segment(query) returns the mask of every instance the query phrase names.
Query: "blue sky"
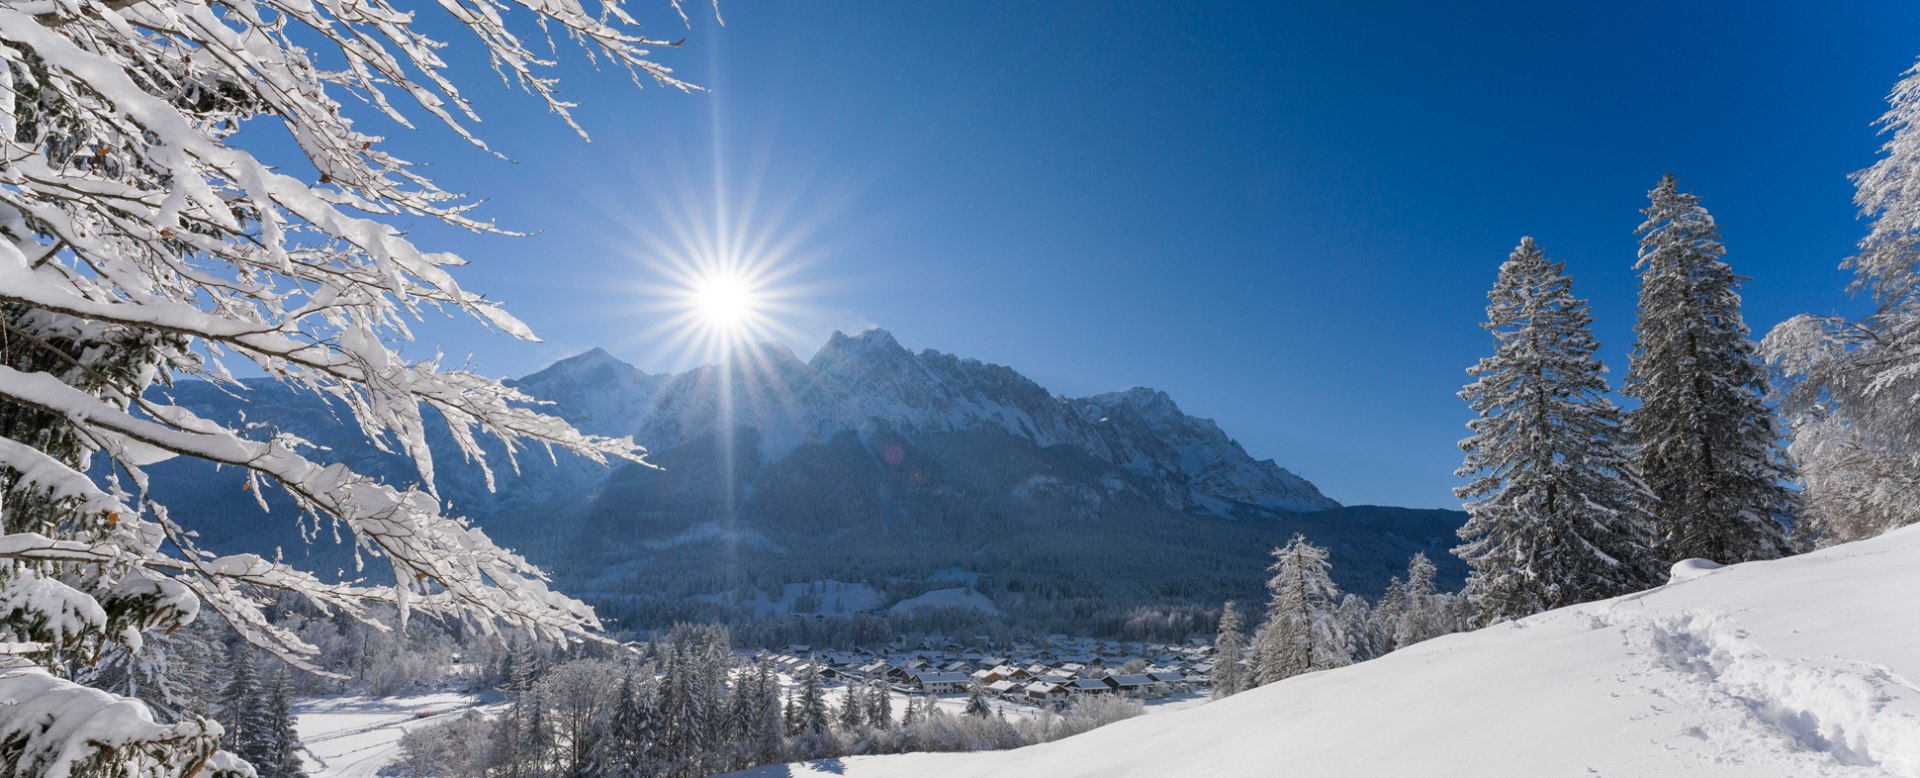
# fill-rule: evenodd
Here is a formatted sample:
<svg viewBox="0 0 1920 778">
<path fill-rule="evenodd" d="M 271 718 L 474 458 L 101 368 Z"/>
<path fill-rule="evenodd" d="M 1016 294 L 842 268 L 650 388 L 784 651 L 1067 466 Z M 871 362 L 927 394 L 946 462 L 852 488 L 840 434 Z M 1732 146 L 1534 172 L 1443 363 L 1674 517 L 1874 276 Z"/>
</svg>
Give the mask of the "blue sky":
<svg viewBox="0 0 1920 778">
<path fill-rule="evenodd" d="M 1632 341 L 1634 234 L 1646 191 L 1672 170 L 1720 219 L 1756 333 L 1797 312 L 1857 311 L 1838 266 L 1859 234 L 1845 174 L 1872 162 L 1884 94 L 1920 52 L 1920 5 L 1886 2 L 1823 10 L 1806 3 L 1110 3 L 726 2 L 724 28 L 699 15 L 683 30 L 662 1 L 631 0 L 654 34 L 688 40 L 660 58 L 710 93 L 639 90 L 563 46 L 561 74 L 592 142 L 578 140 L 530 98 L 501 88 L 458 37 L 451 57 L 468 67 L 467 88 L 487 120 L 480 130 L 512 163 L 492 159 L 433 127 L 395 139 L 395 150 L 431 165 L 442 185 L 487 198 L 481 214 L 533 237 L 476 237 L 415 224 L 417 238 L 471 259 L 464 283 L 504 299 L 547 340 L 525 345 L 466 326 L 425 326 L 420 339 L 498 375 L 521 375 L 568 354 L 599 345 L 649 371 L 689 367 L 684 334 L 659 327 L 660 248 L 721 223 L 768 246 L 790 300 L 781 336 L 804 359 L 834 330 L 884 326 L 911 348 L 934 348 L 1013 366 L 1058 393 L 1081 395 L 1142 385 L 1168 390 L 1187 412 L 1216 419 L 1256 457 L 1272 457 L 1343 502 L 1450 508 L 1467 410 L 1455 393 L 1492 341 L 1477 327 L 1497 265 L 1526 233 L 1574 273 L 1577 293 L 1593 300 L 1605 360 L 1619 379 Z"/>
</svg>

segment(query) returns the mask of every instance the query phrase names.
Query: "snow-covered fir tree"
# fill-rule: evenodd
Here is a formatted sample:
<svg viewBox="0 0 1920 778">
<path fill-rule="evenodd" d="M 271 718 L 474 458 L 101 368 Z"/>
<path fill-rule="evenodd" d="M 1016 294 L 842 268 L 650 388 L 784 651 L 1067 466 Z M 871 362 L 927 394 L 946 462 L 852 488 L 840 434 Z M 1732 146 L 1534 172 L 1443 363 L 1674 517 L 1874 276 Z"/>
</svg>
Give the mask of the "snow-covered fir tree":
<svg viewBox="0 0 1920 778">
<path fill-rule="evenodd" d="M 1888 137 L 1875 164 L 1854 174 L 1855 203 L 1871 227 L 1847 265 L 1854 271 L 1853 293 L 1869 295 L 1877 308 L 1859 321 L 1830 316 L 1798 316 L 1776 327 L 1764 341 L 1765 354 L 1784 380 L 1777 393 L 1792 434 L 1790 452 L 1804 483 L 1803 533 L 1816 544 L 1832 544 L 1870 537 L 1891 528 L 1920 522 L 1920 398 L 1920 179 L 1920 65 L 1908 70 L 1889 95 L 1890 109 L 1878 122 Z"/>
<path fill-rule="evenodd" d="M 1214 647 L 1212 682 L 1212 697 L 1218 699 L 1238 693 L 1245 688 L 1246 641 L 1242 618 L 1234 601 L 1227 601 L 1223 606 Z"/>
<path fill-rule="evenodd" d="M 827 732 L 830 728 L 831 718 L 828 709 L 824 680 L 817 667 L 811 665 L 801 673 L 799 695 L 796 701 L 797 709 L 794 718 L 793 735 L 815 735 Z"/>
<path fill-rule="evenodd" d="M 1341 593 L 1329 575 L 1330 566 L 1327 549 L 1308 543 L 1304 537 L 1296 534 L 1286 546 L 1274 550 L 1273 576 L 1267 584 L 1272 596 L 1265 621 L 1254 638 L 1250 685 L 1263 685 L 1309 672 L 1350 664 L 1347 641 L 1335 612 Z"/>
<path fill-rule="evenodd" d="M 241 647 L 231 652 L 227 669 L 227 681 L 221 692 L 219 702 L 219 720 L 225 732 L 222 747 L 257 766 L 269 765 L 274 748 L 271 713 L 256 663 L 248 649 Z"/>
<path fill-rule="evenodd" d="M 1669 173 L 1649 194 L 1636 266 L 1641 279 L 1636 340 L 1623 393 L 1639 402 L 1626 419 L 1641 477 L 1652 495 L 1656 553 L 1669 563 L 1696 556 L 1725 564 L 1780 557 L 1793 551 L 1788 532 L 1797 500 L 1786 484 L 1794 478 L 1774 415 L 1765 403 L 1769 381 L 1741 313 L 1740 279 L 1726 262 L 1717 224 L 1695 194 L 1679 192 L 1676 178 Z"/>
<path fill-rule="evenodd" d="M 866 725 L 867 704 L 860 696 L 860 684 L 848 681 L 845 685 L 838 720 L 839 725 L 846 730 L 854 730 Z"/>
<path fill-rule="evenodd" d="M 1455 631 L 1457 627 L 1451 623 L 1452 597 L 1448 594 L 1437 591 L 1435 583 L 1436 568 L 1424 553 L 1417 553 L 1410 559 L 1407 576 L 1400 593 L 1401 606 L 1392 623 L 1391 644 L 1395 650 Z"/>
<path fill-rule="evenodd" d="M 868 723 L 876 728 L 890 728 L 894 725 L 892 709 L 891 693 L 886 683 L 881 681 L 874 681 L 869 688 L 868 695 L 869 702 Z"/>
<path fill-rule="evenodd" d="M 1457 474 L 1471 480 L 1455 492 L 1465 500 L 1470 519 L 1458 532 L 1464 543 L 1453 551 L 1471 568 L 1467 590 L 1479 624 L 1523 617 L 1540 611 L 1634 591 L 1659 583 L 1660 566 L 1649 548 L 1652 538 L 1646 506 L 1648 499 L 1622 438 L 1620 413 L 1609 399 L 1586 301 L 1575 297 L 1563 264 L 1550 261 L 1531 238 L 1524 238 L 1502 266 L 1489 296 L 1487 329 L 1495 338 L 1495 351 L 1468 371 L 1475 379 L 1460 392 L 1478 417 L 1468 423 L 1472 434 L 1460 443 L 1466 457 Z M 1404 582 L 1398 606 L 1403 614 L 1413 608 L 1411 582 Z"/>
<path fill-rule="evenodd" d="M 307 778 L 300 752 L 303 747 L 295 726 L 295 719 L 292 709 L 292 695 L 287 670 L 281 667 L 275 669 L 266 685 L 267 736 L 270 744 L 260 760 L 249 759 L 259 778 Z"/>
<path fill-rule="evenodd" d="M 500 232 L 355 119 L 371 112 L 396 129 L 432 122 L 482 151 L 478 115 L 451 63 L 484 61 L 577 131 L 553 73 L 553 39 L 575 40 L 598 62 L 667 88 L 688 89 L 649 53 L 657 45 L 618 1 L 475 7 L 453 4 L 434 22 L 409 4 L 313 3 L 109 2 L 4 3 L 0 16 L 0 156 L 6 159 L 0 206 L 0 531 L 9 551 L 0 570 L 0 594 L 23 594 L 0 622 L 0 699 L 34 701 L 0 707 L 0 772 L 28 775 L 98 772 L 137 776 L 245 772 L 231 754 L 215 754 L 217 730 L 199 718 L 157 723 L 138 700 L 92 693 L 58 674 L 117 645 L 137 654 L 152 635 L 205 616 L 223 618 L 245 642 L 310 670 L 318 648 L 268 619 L 259 590 L 277 590 L 349 619 L 429 611 L 492 633 L 502 625 L 551 638 L 593 636 L 600 626 L 590 607 L 551 591 L 542 572 L 442 508 L 428 443 L 430 427 L 487 472 L 530 448 L 563 450 L 597 462 L 641 459 L 632 441 L 593 437 L 537 410 L 521 392 L 473 372 L 398 353 L 413 323 L 429 311 L 464 317 L 517 338 L 533 339 L 527 326 L 457 280 L 460 256 L 418 245 L 400 222 L 426 221 L 477 232 Z M 238 468 L 264 507 L 270 490 L 294 505 L 271 520 L 328 522 L 359 548 L 390 563 L 392 585 L 338 585 L 265 555 L 200 548 L 189 513 L 170 513 L 146 491 L 146 466 L 176 456 Z M 153 388 L 180 378 L 205 379 L 244 395 L 249 373 L 328 400 L 350 427 L 416 463 L 418 485 L 386 483 L 326 458 L 331 453 L 264 425 L 244 429 L 201 418 Z M 443 58 L 444 34 L 472 35 L 474 58 Z M 250 150 L 278 148 L 270 165 Z"/>
<path fill-rule="evenodd" d="M 623 777 L 641 775 L 640 769 L 652 758 L 651 748 L 657 733 L 655 714 L 640 685 L 636 681 L 636 672 L 630 668 L 623 676 L 601 733 L 594 747 L 592 763 L 598 775 Z"/>
<path fill-rule="evenodd" d="M 986 717 L 992 714 L 992 708 L 987 699 L 983 688 L 975 683 L 970 689 L 965 711 L 967 715 L 978 717 Z"/>
</svg>

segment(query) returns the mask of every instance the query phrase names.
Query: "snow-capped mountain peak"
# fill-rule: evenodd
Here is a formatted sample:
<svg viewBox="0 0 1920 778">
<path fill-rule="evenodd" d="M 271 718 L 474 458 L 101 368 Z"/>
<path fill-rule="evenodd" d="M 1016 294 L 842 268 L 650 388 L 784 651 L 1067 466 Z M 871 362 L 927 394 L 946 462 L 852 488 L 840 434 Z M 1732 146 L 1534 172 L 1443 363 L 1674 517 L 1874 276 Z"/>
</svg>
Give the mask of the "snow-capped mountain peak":
<svg viewBox="0 0 1920 778">
<path fill-rule="evenodd" d="M 568 405 L 586 402 L 592 431 L 630 435 L 656 451 L 739 428 L 755 432 L 761 462 L 776 462 L 803 444 L 823 442 L 849 430 L 867 439 L 879 431 L 914 439 L 940 434 L 1004 434 L 1038 448 L 1068 446 L 1137 477 L 1142 487 L 1173 508 L 1229 516 L 1241 515 L 1248 508 L 1303 512 L 1339 507 L 1308 482 L 1269 461 L 1256 461 L 1210 420 L 1185 415 L 1168 394 L 1143 387 L 1081 399 L 1058 397 L 1011 368 L 931 350 L 912 352 L 885 330 L 874 328 L 853 335 L 837 332 L 805 363 L 781 344 L 765 344 L 734 351 L 723 370 L 709 366 L 674 375 L 649 376 L 597 349 L 562 361 L 519 382 L 533 394 L 561 402 L 560 411 L 580 422 Z M 612 424 L 617 413 L 629 413 L 625 426 Z"/>
</svg>

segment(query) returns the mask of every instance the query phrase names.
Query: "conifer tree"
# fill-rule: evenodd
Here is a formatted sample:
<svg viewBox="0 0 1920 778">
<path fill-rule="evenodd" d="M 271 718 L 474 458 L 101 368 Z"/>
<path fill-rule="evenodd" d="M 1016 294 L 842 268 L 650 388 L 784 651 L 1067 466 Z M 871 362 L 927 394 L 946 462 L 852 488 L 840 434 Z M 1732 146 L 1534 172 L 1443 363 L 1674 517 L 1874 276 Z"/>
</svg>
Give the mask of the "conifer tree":
<svg viewBox="0 0 1920 778">
<path fill-rule="evenodd" d="M 859 695 L 859 684 L 849 681 L 845 686 L 845 692 L 842 702 L 839 723 L 842 728 L 849 731 L 857 729 L 864 725 L 866 720 L 866 705 Z"/>
<path fill-rule="evenodd" d="M 830 722 L 823 679 L 816 666 L 809 665 L 803 674 L 801 691 L 795 716 L 796 730 L 800 735 L 813 735 L 829 732 Z"/>
<path fill-rule="evenodd" d="M 1668 563 L 1698 557 L 1726 564 L 1784 556 L 1793 550 L 1787 530 L 1797 501 L 1785 483 L 1794 479 L 1774 416 L 1764 401 L 1770 388 L 1740 309 L 1739 278 L 1727 264 L 1717 225 L 1695 194 L 1678 192 L 1677 179 L 1669 173 L 1649 194 L 1636 265 L 1641 281 L 1637 338 L 1623 392 L 1641 403 L 1628 415 L 1626 426 L 1636 450 L 1638 469 L 1652 495 L 1656 553 Z"/>
<path fill-rule="evenodd" d="M 754 758 L 760 764 L 772 764 L 781 761 L 785 751 L 779 684 L 771 662 L 764 657 L 757 663 L 754 679 L 754 686 L 758 700 L 754 737 L 755 745 Z"/>
<path fill-rule="evenodd" d="M 1390 642 L 1394 649 L 1403 648 L 1444 634 L 1451 630 L 1446 623 L 1447 596 L 1437 592 L 1434 583 L 1436 568 L 1424 553 L 1417 553 L 1410 559 L 1407 576 L 1401 594 L 1404 605 L 1394 622 Z"/>
<path fill-rule="evenodd" d="M 1457 490 L 1471 518 L 1458 532 L 1464 543 L 1453 551 L 1470 566 L 1469 588 L 1479 625 L 1523 617 L 1540 611 L 1634 591 L 1659 583 L 1660 566 L 1649 550 L 1651 535 L 1644 507 L 1648 496 L 1622 443 L 1619 412 L 1609 399 L 1586 301 L 1574 297 L 1563 264 L 1549 261 L 1531 238 L 1524 238 L 1502 266 L 1489 298 L 1487 328 L 1496 340 L 1495 352 L 1468 371 L 1476 379 L 1460 392 L 1478 417 L 1469 423 L 1472 434 L 1460 444 L 1467 455 L 1457 474 L 1471 481 Z"/>
<path fill-rule="evenodd" d="M 296 730 L 287 673 L 284 668 L 277 668 L 266 689 L 266 704 L 268 740 L 267 752 L 261 760 L 252 762 L 260 778 L 307 778 L 299 753 L 303 746 Z"/>
<path fill-rule="evenodd" d="M 1308 672 L 1350 664 L 1346 641 L 1334 612 L 1340 592 L 1330 577 L 1327 550 L 1307 542 L 1303 536 L 1295 535 L 1288 545 L 1273 551 L 1276 561 L 1270 568 L 1275 574 L 1268 584 L 1272 596 L 1266 621 L 1256 635 L 1253 683 L 1263 685 Z"/>
<path fill-rule="evenodd" d="M 869 693 L 870 706 L 868 716 L 870 724 L 876 728 L 887 729 L 893 726 L 891 691 L 883 681 L 874 681 L 871 686 Z"/>
<path fill-rule="evenodd" d="M 921 706 L 916 698 L 909 697 L 902 715 L 901 724 L 903 728 L 912 728 L 922 720 L 921 711 Z"/>
<path fill-rule="evenodd" d="M 976 684 L 971 688 L 965 711 L 969 715 L 982 718 L 988 717 L 992 713 L 992 709 L 981 687 Z"/>
<path fill-rule="evenodd" d="M 1215 644 L 1212 697 L 1218 699 L 1238 693 L 1246 687 L 1245 674 L 1246 645 L 1241 616 L 1234 602 L 1228 600 L 1223 606 L 1218 635 Z"/>
<path fill-rule="evenodd" d="M 640 775 L 639 769 L 647 761 L 651 736 L 652 720 L 630 669 L 623 677 L 601 735 L 595 745 L 593 762 L 595 773 L 605 776 Z"/>
<path fill-rule="evenodd" d="M 231 653 L 228 669 L 229 679 L 222 692 L 220 721 L 225 731 L 222 742 L 223 748 L 255 765 L 267 764 L 273 752 L 272 720 L 257 669 L 248 649 L 242 645 Z"/>
</svg>

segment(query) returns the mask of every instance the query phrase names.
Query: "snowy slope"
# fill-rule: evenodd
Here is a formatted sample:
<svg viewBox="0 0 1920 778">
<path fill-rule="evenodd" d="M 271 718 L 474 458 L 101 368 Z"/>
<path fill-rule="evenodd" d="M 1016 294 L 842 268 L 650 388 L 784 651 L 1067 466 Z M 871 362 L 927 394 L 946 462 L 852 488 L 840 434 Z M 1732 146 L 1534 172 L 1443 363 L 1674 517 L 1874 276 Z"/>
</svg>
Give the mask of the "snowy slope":
<svg viewBox="0 0 1920 778">
<path fill-rule="evenodd" d="M 1009 752 L 850 758 L 841 762 L 771 768 L 750 776 L 835 775 L 851 778 L 1005 778 L 1009 776 L 1195 776 L 1293 775 L 1920 776 L 1920 622 L 1920 526 L 1782 561 L 1710 569 L 1686 566 L 1669 586 L 1623 598 L 1550 612 L 1523 621 L 1431 641 L 1358 666 L 1296 678 L 1188 711 L 1131 720 L 1063 741 Z"/>
</svg>

